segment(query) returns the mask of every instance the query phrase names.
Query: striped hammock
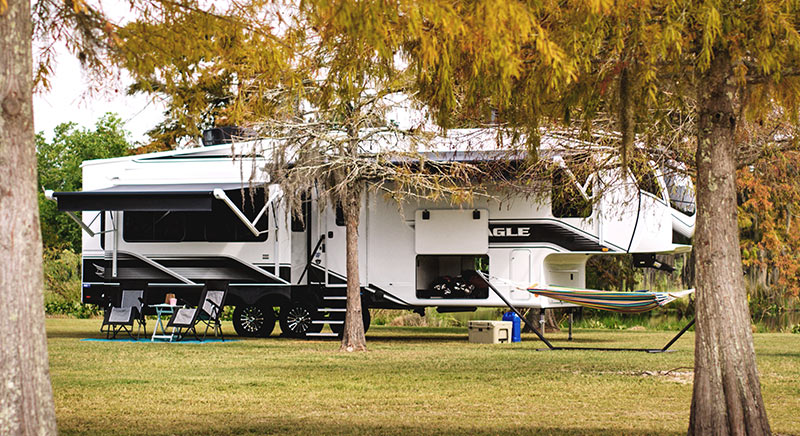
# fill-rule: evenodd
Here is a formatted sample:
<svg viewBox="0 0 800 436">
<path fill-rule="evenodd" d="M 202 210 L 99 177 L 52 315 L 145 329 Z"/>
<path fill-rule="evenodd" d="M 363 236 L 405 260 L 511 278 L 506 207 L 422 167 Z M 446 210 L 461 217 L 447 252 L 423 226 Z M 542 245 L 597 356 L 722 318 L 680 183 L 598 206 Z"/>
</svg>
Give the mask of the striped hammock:
<svg viewBox="0 0 800 436">
<path fill-rule="evenodd" d="M 624 292 L 618 292 L 584 289 L 578 289 L 554 286 L 538 287 L 534 285 L 527 290 L 537 296 L 543 296 L 570 303 L 596 309 L 625 313 L 637 313 L 649 311 L 659 306 L 663 306 L 676 299 L 681 298 L 694 292 L 694 289 L 675 292 L 652 292 L 646 291 Z"/>
</svg>

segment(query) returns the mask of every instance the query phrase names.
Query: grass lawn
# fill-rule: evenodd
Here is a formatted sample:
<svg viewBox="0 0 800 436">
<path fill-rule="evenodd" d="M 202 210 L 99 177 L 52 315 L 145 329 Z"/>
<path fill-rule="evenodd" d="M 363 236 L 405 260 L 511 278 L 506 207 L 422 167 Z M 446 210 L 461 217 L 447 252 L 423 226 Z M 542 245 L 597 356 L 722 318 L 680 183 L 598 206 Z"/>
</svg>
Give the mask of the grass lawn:
<svg viewBox="0 0 800 436">
<path fill-rule="evenodd" d="M 520 345 L 469 345 L 465 328 L 372 327 L 368 334 L 369 353 L 337 353 L 338 342 L 330 340 L 306 341 L 278 338 L 241 340 L 236 342 L 195 344 L 81 342 L 79 338 L 98 337 L 99 320 L 47 319 L 51 371 L 59 429 L 62 435 L 262 435 L 266 434 L 311 435 L 342 434 L 385 435 L 405 434 L 456 435 L 531 435 L 570 434 L 615 435 L 686 434 L 692 387 L 693 335 L 690 331 L 672 347 L 675 352 L 662 354 L 626 352 L 570 351 L 536 352 L 543 345 L 527 334 Z M 764 398 L 774 433 L 800 435 L 800 334 L 755 334 L 755 340 Z M 674 333 L 668 332 L 594 330 L 576 330 L 574 346 L 661 347 Z M 558 344 L 568 345 L 565 334 L 548 335 Z M 223 331 L 234 332 L 228 323 Z"/>
</svg>

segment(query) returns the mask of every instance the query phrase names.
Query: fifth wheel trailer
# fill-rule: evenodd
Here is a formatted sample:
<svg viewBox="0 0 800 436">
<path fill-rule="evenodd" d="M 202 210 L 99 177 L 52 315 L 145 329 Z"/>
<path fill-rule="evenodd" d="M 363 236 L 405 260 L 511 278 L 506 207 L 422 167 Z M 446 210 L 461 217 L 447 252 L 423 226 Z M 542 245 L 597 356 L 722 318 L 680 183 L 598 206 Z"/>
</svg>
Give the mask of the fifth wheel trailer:
<svg viewBox="0 0 800 436">
<path fill-rule="evenodd" d="M 334 204 L 319 202 L 313 192 L 303 201 L 301 218 L 288 212 L 278 185 L 249 181 L 267 179 L 262 172 L 268 153 L 240 153 L 252 144 L 223 144 L 203 147 L 83 162 L 83 191 L 47 193 L 84 228 L 82 262 L 82 302 L 102 305 L 119 298 L 120 287 L 132 281 L 146 287 L 147 304 L 163 302 L 167 292 L 192 302 L 206 280 L 227 280 L 230 292 L 225 304 L 234 307 L 234 326 L 240 335 L 269 336 L 277 318 L 284 333 L 298 337 L 319 335 L 326 324 L 335 332 L 341 331 L 345 310 L 345 231 L 343 215 Z M 585 287 L 587 259 L 593 255 L 634 253 L 645 267 L 653 255 L 686 251 L 694 230 L 694 192 L 690 178 L 650 164 L 647 185 L 637 186 L 634 177 L 616 168 L 579 182 L 568 170 L 557 180 L 544 181 L 552 190 L 569 186 L 577 196 L 564 199 L 559 196 L 484 198 L 464 206 L 416 199 L 399 204 L 378 191 L 363 192 L 359 232 L 359 273 L 366 326 L 370 308 L 459 311 L 506 306 L 500 297 L 490 293 L 475 271 L 487 272 L 502 295 L 519 308 L 556 308 L 573 306 L 525 291 L 523 287 L 533 284 Z M 544 156 L 566 169 L 563 150 L 580 148 L 580 143 L 554 135 L 544 135 L 541 142 Z M 486 157 L 486 145 L 480 153 L 448 149 L 429 153 L 433 160 L 479 160 Z M 461 137 L 480 138 L 490 145 L 494 134 L 477 131 L 452 131 L 450 147 Z M 590 202 L 592 189 L 603 194 Z"/>
</svg>

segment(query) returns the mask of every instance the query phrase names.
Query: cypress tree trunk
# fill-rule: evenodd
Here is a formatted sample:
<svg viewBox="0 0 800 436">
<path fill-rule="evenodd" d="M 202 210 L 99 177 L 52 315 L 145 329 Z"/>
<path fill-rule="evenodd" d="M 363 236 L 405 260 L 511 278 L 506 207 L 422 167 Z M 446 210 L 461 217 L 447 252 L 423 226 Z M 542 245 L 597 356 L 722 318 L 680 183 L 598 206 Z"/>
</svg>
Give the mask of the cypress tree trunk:
<svg viewBox="0 0 800 436">
<path fill-rule="evenodd" d="M 770 430 L 761 394 L 743 277 L 738 235 L 735 179 L 736 161 L 735 133 L 737 120 L 736 101 L 736 89 L 730 57 L 726 52 L 718 52 L 705 76 L 698 85 L 697 203 L 698 211 L 695 239 L 697 302 L 694 387 L 688 435 L 768 435 Z"/>
<path fill-rule="evenodd" d="M 29 1 L 10 0 L 5 10 L 0 3 L 0 250 L 3 256 L 0 262 L 0 363 L 0 435 L 38 435 L 57 434 L 52 391 L 50 383 L 42 294 L 42 255 L 36 187 L 36 165 L 32 103 L 32 63 L 31 44 L 32 32 Z"/>
<path fill-rule="evenodd" d="M 346 315 L 340 351 L 366 351 L 366 341 L 362 313 L 360 281 L 358 258 L 358 231 L 361 201 L 360 190 L 351 187 L 347 192 L 346 197 L 342 202 L 346 225 L 346 272 L 347 276 L 346 309 Z"/>
</svg>

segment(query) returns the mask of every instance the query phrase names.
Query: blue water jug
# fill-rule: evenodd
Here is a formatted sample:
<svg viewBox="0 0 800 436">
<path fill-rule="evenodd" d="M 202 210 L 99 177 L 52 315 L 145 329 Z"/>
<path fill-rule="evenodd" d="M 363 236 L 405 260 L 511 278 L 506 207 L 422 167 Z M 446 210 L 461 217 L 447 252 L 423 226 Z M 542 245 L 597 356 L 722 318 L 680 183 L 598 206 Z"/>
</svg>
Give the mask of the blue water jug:
<svg viewBox="0 0 800 436">
<path fill-rule="evenodd" d="M 521 342 L 521 319 L 514 311 L 510 311 L 503 314 L 502 321 L 512 321 L 512 338 L 511 342 Z"/>
</svg>

